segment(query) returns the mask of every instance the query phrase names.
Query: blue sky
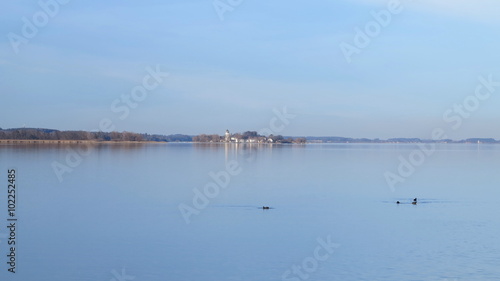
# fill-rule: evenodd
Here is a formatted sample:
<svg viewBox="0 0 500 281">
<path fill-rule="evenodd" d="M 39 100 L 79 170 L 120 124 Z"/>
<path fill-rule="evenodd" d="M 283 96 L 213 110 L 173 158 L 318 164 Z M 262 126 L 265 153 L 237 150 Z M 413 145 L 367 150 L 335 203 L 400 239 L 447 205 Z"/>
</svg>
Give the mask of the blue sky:
<svg viewBox="0 0 500 281">
<path fill-rule="evenodd" d="M 221 0 L 217 3 L 236 4 L 220 18 L 211 0 L 127 1 L 61 1 L 44 25 L 42 17 L 37 31 L 30 39 L 23 35 L 24 17 L 33 24 L 33 17 L 44 12 L 38 1 L 5 1 L 1 3 L 0 30 L 0 128 L 28 126 L 69 130 L 97 130 L 102 119 L 110 119 L 115 130 L 167 134 L 223 133 L 227 129 L 233 131 L 260 130 L 268 127 L 274 116 L 273 109 L 284 109 L 296 116 L 279 133 L 285 135 L 300 135 L 362 137 L 376 138 L 411 137 L 430 138 L 433 128 L 442 128 L 450 138 L 487 137 L 500 138 L 500 87 L 486 99 L 480 101 L 457 128 L 456 123 L 444 119 L 443 114 L 473 95 L 480 82 L 478 78 L 491 76 L 493 81 L 500 81 L 500 2 L 491 0 L 475 1 L 400 1 L 401 12 L 391 15 L 391 20 L 348 62 L 340 47 L 343 42 L 355 46 L 356 27 L 362 30 L 374 20 L 372 12 L 388 11 L 389 1 L 370 0 L 330 1 L 251 1 Z M 148 67 L 170 73 L 159 86 L 151 90 L 124 119 L 112 109 L 113 102 L 142 84 Z M 17 46 L 17 54 L 11 41 L 12 33 L 25 40 Z M 45 3 L 58 3 L 53 0 L 41 0 Z M 458 117 L 454 111 L 447 117 Z"/>
</svg>

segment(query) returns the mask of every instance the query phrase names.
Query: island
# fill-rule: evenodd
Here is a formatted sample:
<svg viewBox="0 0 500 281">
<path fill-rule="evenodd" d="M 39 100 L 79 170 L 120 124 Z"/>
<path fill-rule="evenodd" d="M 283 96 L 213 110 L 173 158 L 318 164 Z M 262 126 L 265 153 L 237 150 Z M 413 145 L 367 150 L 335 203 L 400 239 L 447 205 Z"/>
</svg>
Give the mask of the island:
<svg viewBox="0 0 500 281">
<path fill-rule="evenodd" d="M 223 136 L 216 134 L 209 135 L 205 134 L 198 135 L 193 137 L 193 142 L 209 142 L 238 143 L 264 143 L 291 144 L 289 143 L 303 144 L 307 142 L 307 139 L 303 137 L 299 137 L 295 138 L 291 137 L 284 137 L 280 135 L 274 135 L 272 134 L 268 136 L 261 135 L 254 131 L 247 131 L 243 133 L 239 133 L 231 134 L 228 129 Z"/>
</svg>

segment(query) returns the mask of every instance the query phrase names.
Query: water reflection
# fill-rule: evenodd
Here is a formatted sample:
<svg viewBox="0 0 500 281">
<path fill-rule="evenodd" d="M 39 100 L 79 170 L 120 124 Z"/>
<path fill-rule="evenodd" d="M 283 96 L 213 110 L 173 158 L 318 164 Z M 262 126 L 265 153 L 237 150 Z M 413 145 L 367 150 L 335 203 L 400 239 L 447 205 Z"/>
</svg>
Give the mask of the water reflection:
<svg viewBox="0 0 500 281">
<path fill-rule="evenodd" d="M 20 273 L 7 279 L 6 272 L 0 272 L 0 280 L 109 280 L 111 271 L 126 267 L 126 272 L 145 280 L 279 280 L 284 272 L 311 255 L 316 246 L 316 238 L 329 235 L 342 246 L 310 276 L 309 280 L 439 280 L 438 276 L 468 276 L 472 280 L 487 280 L 486 275 L 499 277 L 498 240 L 500 224 L 496 214 L 497 208 L 500 156 L 500 146 L 482 145 L 438 145 L 435 155 L 395 193 L 390 192 L 383 177 L 383 172 L 398 166 L 398 156 L 414 149 L 414 145 L 373 145 L 339 144 L 283 145 L 226 143 L 170 143 L 154 144 L 100 144 L 88 147 L 95 152 L 87 156 L 62 183 L 58 182 L 51 166 L 54 160 L 64 161 L 69 148 L 76 151 L 86 148 L 79 145 L 0 145 L 0 169 L 14 166 L 19 169 L 19 183 L 22 188 L 19 206 L 22 223 L 19 234 L 23 236 Z M 180 203 L 192 203 L 195 188 L 201 190 L 213 180 L 209 173 L 223 171 L 230 160 L 236 160 L 243 171 L 232 177 L 229 183 L 189 225 L 185 224 L 178 209 Z M 419 197 L 418 206 L 410 205 L 413 197 Z M 270 211 L 259 210 L 258 206 L 272 206 Z M 470 268 L 485 269 L 468 275 Z M 0 201 L 0 207 L 6 210 L 5 201 Z"/>
</svg>

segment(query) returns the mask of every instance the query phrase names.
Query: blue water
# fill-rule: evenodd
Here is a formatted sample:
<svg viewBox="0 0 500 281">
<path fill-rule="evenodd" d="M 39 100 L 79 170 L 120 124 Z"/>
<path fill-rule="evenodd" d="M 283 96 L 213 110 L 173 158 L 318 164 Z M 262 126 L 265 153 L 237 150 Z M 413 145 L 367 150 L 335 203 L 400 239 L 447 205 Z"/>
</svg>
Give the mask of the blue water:
<svg viewBox="0 0 500 281">
<path fill-rule="evenodd" d="M 412 174 L 391 189 L 383 175 L 388 172 L 397 174 L 401 156 L 405 158 L 418 149 L 416 145 L 388 144 L 365 145 L 361 144 L 261 145 L 144 144 L 140 145 L 99 145 L 83 151 L 81 147 L 60 145 L 0 146 L 0 280 L 41 280 L 60 281 L 83 280 L 200 280 L 443 280 L 497 280 L 500 275 L 500 221 L 498 215 L 500 192 L 500 146 L 481 144 L 440 145 L 416 167 Z M 15 167 L 17 175 L 17 234 L 16 274 L 7 272 L 7 206 L 7 170 Z M 211 189 L 210 197 L 199 202 L 207 205 L 197 209 L 193 204 L 194 188 L 203 193 L 206 185 L 219 186 L 219 190 Z M 188 224 L 179 209 L 180 204 L 194 208 L 196 214 L 189 215 Z M 58 179 L 53 167 L 55 162 L 70 169 Z M 210 176 L 211 172 L 230 177 L 219 177 L 225 188 Z M 415 196 L 419 199 L 417 205 L 409 204 Z M 229 174 L 227 165 L 232 165 L 234 175 Z M 271 206 L 270 210 L 261 210 L 261 206 Z M 321 245 L 328 240 L 330 248 Z"/>
</svg>

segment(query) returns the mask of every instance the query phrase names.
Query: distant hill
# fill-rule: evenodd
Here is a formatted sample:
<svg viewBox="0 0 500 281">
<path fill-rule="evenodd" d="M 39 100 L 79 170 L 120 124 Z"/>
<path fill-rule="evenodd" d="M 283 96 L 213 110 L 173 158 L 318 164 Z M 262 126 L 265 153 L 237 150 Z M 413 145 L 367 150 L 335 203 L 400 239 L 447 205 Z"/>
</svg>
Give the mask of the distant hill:
<svg viewBox="0 0 500 281">
<path fill-rule="evenodd" d="M 14 131 L 23 130 L 31 131 L 32 130 L 38 131 L 46 133 L 49 133 L 59 131 L 54 129 L 38 128 L 16 128 L 4 129 L 0 128 L 0 131 L 10 132 Z"/>
<path fill-rule="evenodd" d="M 471 138 L 463 140 L 442 139 L 440 140 L 432 140 L 416 138 L 392 138 L 385 140 L 378 139 L 358 138 L 334 137 L 320 137 L 308 136 L 306 138 L 308 142 L 319 143 L 500 143 L 500 141 L 492 138 Z"/>
<path fill-rule="evenodd" d="M 378 140 L 373 140 L 365 138 L 361 138 L 357 139 L 356 138 L 338 137 L 334 136 L 318 137 L 309 136 L 305 139 L 309 142 L 333 143 L 371 143 L 380 141 Z"/>
<path fill-rule="evenodd" d="M 462 142 L 469 143 L 499 143 L 500 141 L 498 141 L 492 138 L 470 138 L 465 140 Z"/>
</svg>

